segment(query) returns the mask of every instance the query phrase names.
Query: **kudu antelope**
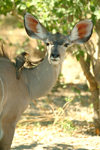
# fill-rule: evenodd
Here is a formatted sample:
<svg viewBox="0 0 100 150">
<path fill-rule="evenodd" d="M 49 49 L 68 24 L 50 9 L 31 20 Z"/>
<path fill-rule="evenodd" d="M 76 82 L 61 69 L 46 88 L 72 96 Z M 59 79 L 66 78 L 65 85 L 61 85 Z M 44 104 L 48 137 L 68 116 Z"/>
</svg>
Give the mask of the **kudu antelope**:
<svg viewBox="0 0 100 150">
<path fill-rule="evenodd" d="M 47 46 L 47 53 L 44 59 L 37 67 L 33 68 L 23 68 L 22 72 L 21 73 L 20 80 L 16 79 L 16 69 L 12 62 L 8 59 L 4 57 L 0 57 L 0 150 L 8 150 L 10 149 L 14 133 L 16 124 L 19 118 L 24 111 L 25 110 L 32 99 L 35 99 L 45 95 L 50 91 L 55 84 L 57 79 L 60 72 L 62 63 L 65 57 L 66 52 L 66 48 L 70 45 L 74 43 L 84 43 L 89 40 L 90 37 L 92 33 L 93 27 L 93 23 L 89 20 L 80 21 L 80 22 L 76 24 L 70 34 L 66 36 L 59 33 L 53 34 L 47 31 L 43 25 L 35 18 L 30 14 L 26 13 L 24 17 L 24 23 L 26 31 L 29 36 L 33 38 L 42 40 Z"/>
</svg>

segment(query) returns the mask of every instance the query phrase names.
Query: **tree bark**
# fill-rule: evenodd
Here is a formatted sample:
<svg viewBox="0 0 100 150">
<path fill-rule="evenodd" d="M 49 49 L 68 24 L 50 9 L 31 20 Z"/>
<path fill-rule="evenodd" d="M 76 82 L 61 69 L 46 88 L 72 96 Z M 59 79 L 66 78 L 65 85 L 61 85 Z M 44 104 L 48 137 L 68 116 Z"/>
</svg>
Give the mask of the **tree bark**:
<svg viewBox="0 0 100 150">
<path fill-rule="evenodd" d="M 90 63 L 88 63 L 85 61 L 83 56 L 80 56 L 80 60 L 79 61 L 83 71 L 89 83 L 91 95 L 91 100 L 93 104 L 94 112 L 94 122 L 95 128 L 100 130 L 100 118 L 99 107 L 100 103 L 99 96 L 99 88 L 97 87 L 99 87 L 97 82 L 95 78 L 90 71 Z M 87 55 L 90 57 L 88 54 Z"/>
</svg>

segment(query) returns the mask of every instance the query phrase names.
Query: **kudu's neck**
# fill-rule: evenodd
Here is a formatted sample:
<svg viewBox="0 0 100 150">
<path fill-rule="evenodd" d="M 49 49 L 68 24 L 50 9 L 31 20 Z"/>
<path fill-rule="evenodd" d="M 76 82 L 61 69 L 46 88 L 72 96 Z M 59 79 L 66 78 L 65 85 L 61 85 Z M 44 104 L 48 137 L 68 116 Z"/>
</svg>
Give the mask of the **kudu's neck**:
<svg viewBox="0 0 100 150">
<path fill-rule="evenodd" d="M 53 65 L 48 62 L 48 59 L 46 55 L 44 59 L 41 63 L 41 65 L 40 63 L 37 67 L 29 69 L 24 69 L 22 73 L 22 77 L 24 78 L 27 88 L 28 88 L 31 99 L 33 99 L 38 98 L 47 94 L 52 88 L 55 84 L 56 82 L 61 69 L 61 64 L 57 65 Z"/>
</svg>

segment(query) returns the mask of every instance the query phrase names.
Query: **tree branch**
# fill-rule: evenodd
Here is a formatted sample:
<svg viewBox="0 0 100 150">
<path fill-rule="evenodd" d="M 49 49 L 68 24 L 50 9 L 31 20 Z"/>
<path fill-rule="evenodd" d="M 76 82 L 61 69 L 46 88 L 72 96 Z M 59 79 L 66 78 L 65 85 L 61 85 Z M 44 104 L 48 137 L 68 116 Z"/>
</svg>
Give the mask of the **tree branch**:
<svg viewBox="0 0 100 150">
<path fill-rule="evenodd" d="M 80 60 L 79 61 L 83 71 L 88 81 L 90 86 L 90 90 L 93 91 L 98 88 L 97 83 L 94 77 L 90 71 L 90 63 L 88 63 L 85 61 L 83 56 L 80 56 Z M 88 55 L 87 53 L 88 57 L 90 57 L 89 54 Z"/>
</svg>

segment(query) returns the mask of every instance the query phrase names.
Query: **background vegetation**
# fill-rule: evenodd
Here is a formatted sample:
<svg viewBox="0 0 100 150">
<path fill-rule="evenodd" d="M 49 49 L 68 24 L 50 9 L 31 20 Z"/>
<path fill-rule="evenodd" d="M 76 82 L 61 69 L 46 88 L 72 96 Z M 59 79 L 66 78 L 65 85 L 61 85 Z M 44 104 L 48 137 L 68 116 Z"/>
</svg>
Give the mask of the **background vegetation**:
<svg viewBox="0 0 100 150">
<path fill-rule="evenodd" d="M 89 42 L 84 46 L 79 46 L 77 47 L 77 51 L 72 51 L 70 52 L 74 53 L 78 60 L 89 83 L 89 87 L 91 94 L 91 102 L 93 103 L 94 111 L 94 119 L 96 130 L 98 133 L 100 129 L 100 77 L 100 28 L 100 1 L 98 0 L 62 0 L 26 0 L 1 0 L 0 3 L 0 15 L 4 15 L 7 16 L 11 15 L 15 17 L 15 18 L 20 21 L 16 24 L 16 26 L 21 27 L 23 27 L 23 16 L 25 12 L 29 12 L 33 14 L 35 16 L 45 25 L 48 30 L 53 32 L 54 33 L 58 31 L 67 35 L 77 21 L 87 18 L 93 19 L 92 20 L 94 24 L 94 41 L 92 40 Z M 96 39 L 95 41 L 95 36 L 99 38 L 97 38 L 97 42 L 95 45 Z"/>
</svg>

